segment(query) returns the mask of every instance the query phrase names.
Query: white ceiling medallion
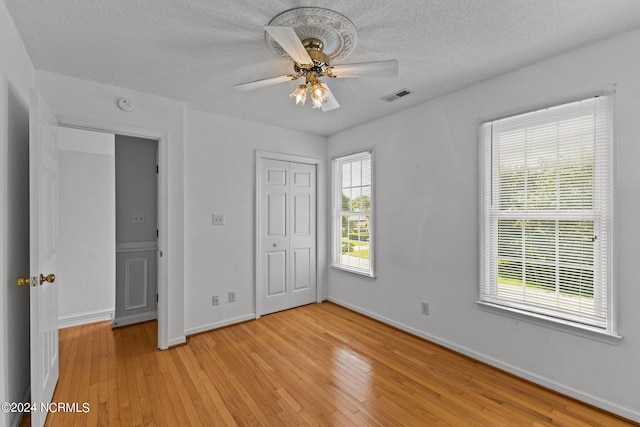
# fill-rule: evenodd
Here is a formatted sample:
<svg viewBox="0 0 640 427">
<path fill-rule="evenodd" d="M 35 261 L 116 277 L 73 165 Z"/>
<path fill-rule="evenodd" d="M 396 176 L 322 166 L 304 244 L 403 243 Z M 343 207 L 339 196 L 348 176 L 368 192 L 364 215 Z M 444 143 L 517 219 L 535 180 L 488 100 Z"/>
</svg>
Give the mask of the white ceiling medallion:
<svg viewBox="0 0 640 427">
<path fill-rule="evenodd" d="M 339 61 L 349 55 L 357 45 L 357 32 L 353 23 L 343 15 L 327 9 L 311 7 L 300 7 L 283 12 L 271 20 L 268 26 L 281 26 L 292 27 L 301 40 L 313 38 L 320 40 L 324 45 L 324 52 L 332 61 Z M 265 38 L 269 47 L 278 55 L 285 58 L 290 57 L 267 32 Z"/>
<path fill-rule="evenodd" d="M 327 81 L 337 78 L 353 78 L 398 77 L 398 61 L 394 59 L 389 60 L 335 65 L 333 61 L 338 61 L 349 55 L 357 45 L 357 31 L 352 22 L 342 15 L 327 9 L 303 7 L 289 10 L 278 15 L 264 28 L 266 43 L 276 54 L 293 62 L 293 73 L 289 74 L 261 79 L 234 85 L 238 90 L 247 91 L 305 78 L 289 96 L 298 105 L 304 106 L 307 98 L 310 97 L 314 108 L 327 112 L 339 108 L 340 104 L 330 90 Z"/>
</svg>

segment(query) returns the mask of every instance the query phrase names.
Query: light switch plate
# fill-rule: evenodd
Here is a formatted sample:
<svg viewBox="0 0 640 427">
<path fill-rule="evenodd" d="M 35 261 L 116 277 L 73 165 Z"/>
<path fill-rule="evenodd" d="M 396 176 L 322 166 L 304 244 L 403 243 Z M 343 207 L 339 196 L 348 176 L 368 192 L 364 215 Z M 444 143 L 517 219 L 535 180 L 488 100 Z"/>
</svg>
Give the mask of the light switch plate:
<svg viewBox="0 0 640 427">
<path fill-rule="evenodd" d="M 213 214 L 212 217 L 212 225 L 224 225 L 224 215 L 222 214 Z"/>
</svg>

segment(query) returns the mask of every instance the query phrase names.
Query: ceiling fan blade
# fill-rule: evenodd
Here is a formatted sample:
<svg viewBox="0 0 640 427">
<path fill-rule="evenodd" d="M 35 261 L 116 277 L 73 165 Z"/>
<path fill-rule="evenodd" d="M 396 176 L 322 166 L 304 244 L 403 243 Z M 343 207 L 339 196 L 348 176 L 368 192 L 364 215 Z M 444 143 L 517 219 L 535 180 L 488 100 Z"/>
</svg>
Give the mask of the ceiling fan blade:
<svg viewBox="0 0 640 427">
<path fill-rule="evenodd" d="M 386 60 L 384 61 L 379 61 L 363 63 L 359 63 L 338 65 L 331 67 L 331 72 L 334 77 L 343 78 L 372 77 L 397 77 L 399 68 L 397 60 Z"/>
<path fill-rule="evenodd" d="M 296 63 L 303 65 L 311 65 L 313 62 L 293 28 L 284 26 L 265 26 L 264 29 L 286 52 Z"/>
<path fill-rule="evenodd" d="M 328 87 L 329 86 L 324 85 L 328 92 L 328 95 L 326 103 L 325 103 L 321 106 L 321 110 L 324 112 L 331 111 L 331 110 L 339 108 L 340 106 L 338 102 L 333 94 Z"/>
<path fill-rule="evenodd" d="M 234 86 L 234 88 L 244 91 L 248 91 L 268 86 L 275 84 L 293 80 L 293 76 L 289 75 L 283 75 L 281 76 L 273 77 L 254 81 L 240 84 Z"/>
</svg>

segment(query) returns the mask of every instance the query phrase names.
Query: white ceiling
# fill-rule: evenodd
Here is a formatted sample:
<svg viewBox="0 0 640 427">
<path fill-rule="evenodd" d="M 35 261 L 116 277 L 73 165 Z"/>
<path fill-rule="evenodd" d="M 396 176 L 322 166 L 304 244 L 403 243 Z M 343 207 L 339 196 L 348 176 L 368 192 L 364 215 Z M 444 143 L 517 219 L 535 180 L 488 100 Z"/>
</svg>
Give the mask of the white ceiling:
<svg viewBox="0 0 640 427">
<path fill-rule="evenodd" d="M 415 105 L 497 75 L 625 31 L 640 27 L 640 0 L 370 0 L 365 2 L 330 0 L 80 0 L 4 0 L 36 68 L 180 100 L 198 109 L 286 128 L 327 135 Z M 275 16 L 288 9 L 301 6 L 324 7 L 343 14 L 353 22 L 358 32 L 358 46 L 342 64 L 391 59 L 399 60 L 400 72 L 398 78 L 378 79 L 338 79 L 328 82 L 342 108 L 324 113 L 307 106 L 295 106 L 288 96 L 298 83 L 288 82 L 249 92 L 233 89 L 234 84 L 290 73 L 292 63 L 275 55 L 266 45 L 263 27 Z M 405 88 L 413 91 L 411 95 L 389 104 L 379 98 Z"/>
</svg>

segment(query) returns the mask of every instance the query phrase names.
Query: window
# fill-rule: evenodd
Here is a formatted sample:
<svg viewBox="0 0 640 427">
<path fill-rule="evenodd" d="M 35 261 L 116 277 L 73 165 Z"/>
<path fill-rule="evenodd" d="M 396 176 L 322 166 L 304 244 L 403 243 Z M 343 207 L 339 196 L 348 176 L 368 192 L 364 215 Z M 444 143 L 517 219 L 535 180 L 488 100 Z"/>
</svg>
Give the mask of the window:
<svg viewBox="0 0 640 427">
<path fill-rule="evenodd" d="M 333 224 L 334 236 L 332 265 L 335 267 L 373 277 L 373 219 L 372 214 L 373 208 L 372 175 L 372 156 L 370 151 L 359 153 L 334 159 L 333 163 L 334 177 L 334 215 Z"/>
<path fill-rule="evenodd" d="M 480 303 L 485 305 L 610 335 L 616 335 L 613 308 L 611 248 L 612 236 L 612 157 L 611 98 L 606 94 L 579 101 L 483 123 L 481 127 L 482 161 L 482 274 L 480 286 Z"/>
</svg>

